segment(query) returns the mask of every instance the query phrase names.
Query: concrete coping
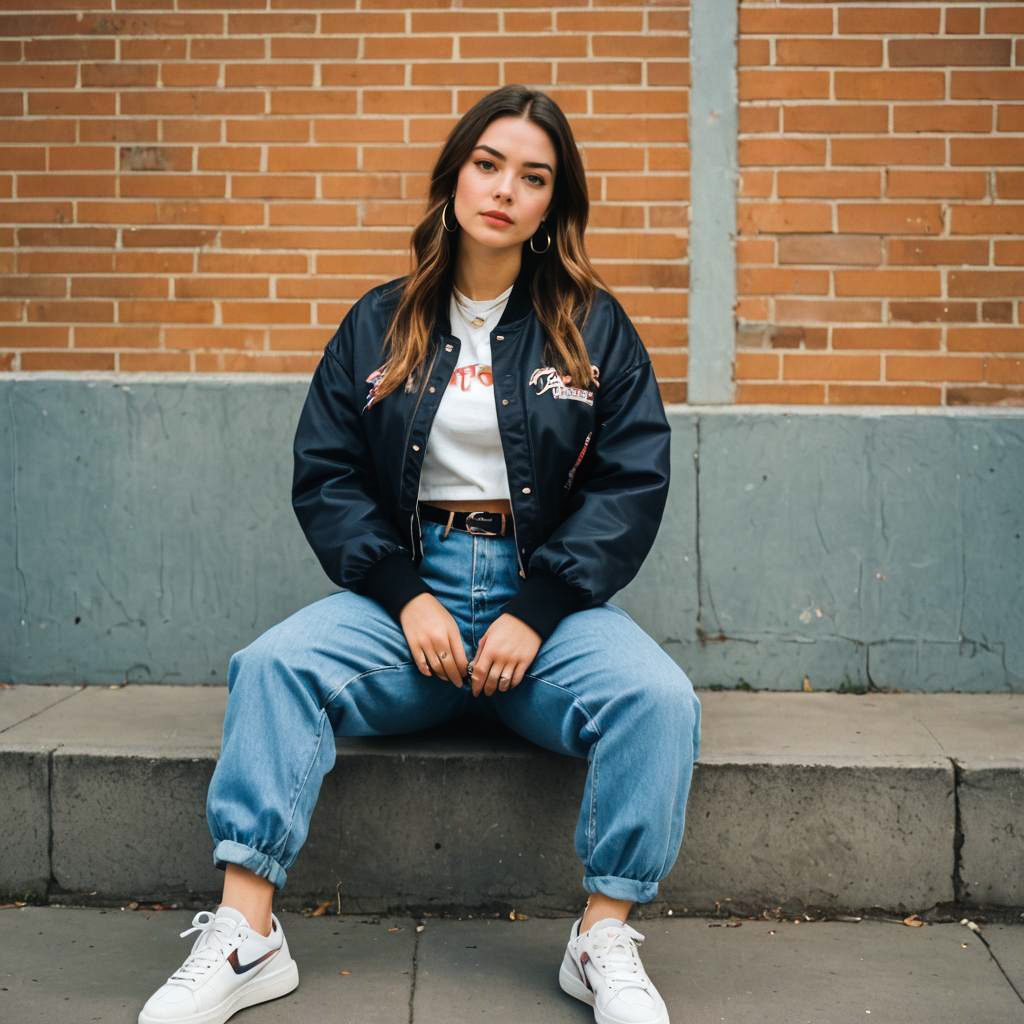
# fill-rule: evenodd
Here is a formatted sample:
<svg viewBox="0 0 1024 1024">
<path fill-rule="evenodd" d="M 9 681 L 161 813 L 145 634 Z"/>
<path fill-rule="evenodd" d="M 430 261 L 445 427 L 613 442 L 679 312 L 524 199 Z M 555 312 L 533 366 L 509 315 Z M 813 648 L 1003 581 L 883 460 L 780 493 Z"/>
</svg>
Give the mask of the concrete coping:
<svg viewBox="0 0 1024 1024">
<path fill-rule="evenodd" d="M 944 758 L 981 766 L 1024 766 L 1024 694 L 966 694 L 958 693 L 868 694 L 697 690 L 702 707 L 701 762 L 931 765 Z M 0 688 L 0 749 L 85 749 L 110 753 L 144 750 L 154 754 L 218 753 L 228 692 L 225 686 L 165 684 L 75 685 L 19 684 Z M 337 739 L 338 750 L 388 753 L 529 753 L 533 745 L 508 731 L 463 718 L 434 729 L 405 736 Z"/>
</svg>

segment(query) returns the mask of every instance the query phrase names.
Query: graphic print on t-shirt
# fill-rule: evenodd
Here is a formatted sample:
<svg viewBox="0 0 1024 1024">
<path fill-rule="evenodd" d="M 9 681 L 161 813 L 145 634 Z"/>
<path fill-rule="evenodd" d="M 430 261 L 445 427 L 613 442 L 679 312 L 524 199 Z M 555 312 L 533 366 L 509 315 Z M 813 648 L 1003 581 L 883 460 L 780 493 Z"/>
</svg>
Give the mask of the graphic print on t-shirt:
<svg viewBox="0 0 1024 1024">
<path fill-rule="evenodd" d="M 476 382 L 476 386 L 493 387 L 492 366 L 476 363 L 457 367 L 452 373 L 449 383 L 449 387 L 457 385 L 459 390 L 464 392 L 469 390 Z"/>
</svg>

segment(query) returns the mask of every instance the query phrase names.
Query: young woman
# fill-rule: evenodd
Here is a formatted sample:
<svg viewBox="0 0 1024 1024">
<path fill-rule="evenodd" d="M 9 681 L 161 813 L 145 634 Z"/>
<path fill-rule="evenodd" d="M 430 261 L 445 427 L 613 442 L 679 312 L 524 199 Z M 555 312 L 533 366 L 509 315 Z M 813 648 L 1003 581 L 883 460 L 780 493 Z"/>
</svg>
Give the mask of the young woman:
<svg viewBox="0 0 1024 1024">
<path fill-rule="evenodd" d="M 670 429 L 646 348 L 618 301 L 600 283 L 582 245 L 589 207 L 585 175 L 570 126 L 546 94 L 510 85 L 484 97 L 455 125 L 432 171 L 427 215 L 413 232 L 414 271 L 365 293 L 346 314 L 314 373 L 294 438 L 293 505 L 309 544 L 339 591 L 296 612 L 230 658 L 222 748 L 206 801 L 216 865 L 226 871 L 221 905 L 195 915 L 193 952 L 140 1012 L 139 1024 L 219 1024 L 239 1009 L 292 991 L 299 977 L 271 902 L 304 841 L 323 777 L 335 764 L 335 737 L 407 733 L 428 728 L 466 711 L 492 716 L 541 747 L 587 759 L 589 764 L 575 836 L 588 905 L 571 929 L 558 977 L 563 991 L 592 1005 L 598 1024 L 667 1024 L 669 1013 L 636 952 L 643 935 L 625 923 L 633 903 L 652 901 L 680 851 L 692 768 L 700 746 L 700 704 L 686 673 L 610 597 L 634 577 L 653 544 L 668 496 Z"/>
</svg>

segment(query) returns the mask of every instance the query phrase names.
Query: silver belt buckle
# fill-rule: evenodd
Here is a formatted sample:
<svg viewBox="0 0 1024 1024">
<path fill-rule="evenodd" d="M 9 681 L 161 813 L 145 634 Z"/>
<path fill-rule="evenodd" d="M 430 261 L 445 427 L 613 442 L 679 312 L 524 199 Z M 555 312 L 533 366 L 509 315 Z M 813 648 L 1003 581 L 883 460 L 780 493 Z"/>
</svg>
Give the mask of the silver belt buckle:
<svg viewBox="0 0 1024 1024">
<path fill-rule="evenodd" d="M 489 530 L 476 528 L 473 518 L 477 516 L 484 516 L 491 517 L 493 513 L 481 511 L 467 513 L 465 521 L 466 529 L 468 533 L 488 536 L 499 536 L 498 531 L 493 529 Z"/>
</svg>

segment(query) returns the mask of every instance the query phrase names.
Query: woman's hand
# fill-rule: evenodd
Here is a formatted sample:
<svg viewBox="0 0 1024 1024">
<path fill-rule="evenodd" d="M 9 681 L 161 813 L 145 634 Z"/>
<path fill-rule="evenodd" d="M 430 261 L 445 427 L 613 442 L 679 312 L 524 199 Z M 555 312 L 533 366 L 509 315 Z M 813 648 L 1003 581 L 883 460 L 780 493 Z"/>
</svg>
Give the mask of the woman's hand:
<svg viewBox="0 0 1024 1024">
<path fill-rule="evenodd" d="M 497 689 L 505 691 L 518 685 L 533 661 L 542 642 L 541 636 L 517 617 L 507 613 L 500 615 L 493 621 L 480 640 L 472 666 L 471 684 L 474 698 L 482 692 L 487 696 L 492 696 Z M 500 675 L 507 675 L 511 678 L 499 681 Z"/>
<path fill-rule="evenodd" d="M 435 675 L 452 683 L 459 688 L 463 687 L 468 667 L 468 658 L 462 643 L 459 628 L 452 615 L 432 593 L 421 593 L 406 603 L 399 614 L 401 624 L 410 651 L 422 674 Z"/>
</svg>

